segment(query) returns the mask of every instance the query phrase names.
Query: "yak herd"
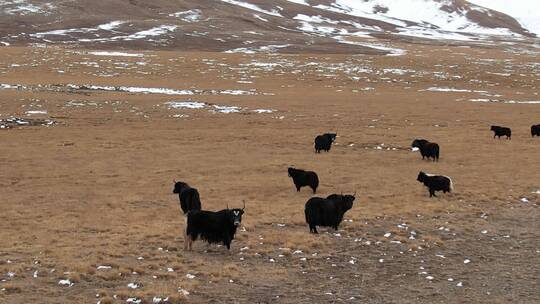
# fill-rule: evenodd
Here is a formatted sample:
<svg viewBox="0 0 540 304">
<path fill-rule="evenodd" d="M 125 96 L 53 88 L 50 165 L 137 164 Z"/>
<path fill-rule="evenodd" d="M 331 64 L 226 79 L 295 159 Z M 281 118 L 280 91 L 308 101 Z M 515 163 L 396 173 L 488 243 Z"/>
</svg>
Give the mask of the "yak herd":
<svg viewBox="0 0 540 304">
<path fill-rule="evenodd" d="M 198 189 L 190 187 L 187 183 L 174 181 L 173 193 L 178 194 L 182 212 L 187 216 L 187 223 L 185 233 L 184 250 L 191 250 L 193 242 L 199 239 L 212 243 L 221 243 L 229 249 L 245 210 L 245 201 L 242 209 L 237 208 L 231 209 L 227 208 L 217 212 L 202 210 Z M 353 207 L 356 193 L 352 195 L 332 194 L 325 198 L 319 197 L 312 197 L 306 202 L 304 211 L 305 219 L 311 233 L 318 234 L 317 227 L 331 227 L 337 230 L 343 219 L 344 214 Z M 453 191 L 453 182 L 449 176 L 431 174 L 420 171 L 417 177 L 417 181 L 425 185 L 428 189 L 430 197 L 436 196 L 435 191 L 441 191 L 445 193 Z M 310 187 L 315 195 L 319 182 L 319 178 L 315 172 L 289 167 L 288 176 L 292 179 L 297 191 L 306 186 Z M 424 139 L 415 139 L 410 146 L 414 150 L 419 150 L 422 158 L 435 161 L 439 161 L 440 148 L 438 144 Z M 314 141 L 315 154 L 321 151 L 329 152 L 332 144 L 336 139 L 338 133 L 325 133 L 316 137 Z M 504 136 L 509 140 L 511 139 L 511 128 L 496 126 L 491 126 L 490 130 L 494 132 L 494 138 Z M 531 137 L 540 136 L 540 124 L 531 126 Z"/>
</svg>

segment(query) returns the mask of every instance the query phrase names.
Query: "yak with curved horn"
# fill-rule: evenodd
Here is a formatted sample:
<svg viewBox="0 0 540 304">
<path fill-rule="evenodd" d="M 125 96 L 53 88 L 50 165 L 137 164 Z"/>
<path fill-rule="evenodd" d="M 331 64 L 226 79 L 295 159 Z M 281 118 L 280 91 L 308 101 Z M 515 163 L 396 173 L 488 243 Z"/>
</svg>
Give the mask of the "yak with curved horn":
<svg viewBox="0 0 540 304">
<path fill-rule="evenodd" d="M 227 208 L 216 212 L 210 211 L 198 210 L 190 211 L 187 215 L 187 224 L 185 237 L 184 250 L 192 250 L 192 243 L 198 239 L 201 239 L 209 243 L 222 243 L 229 249 L 238 227 L 240 225 L 245 208 L 245 201 L 243 201 L 243 209 L 237 208 L 230 209 L 227 203 Z"/>
</svg>

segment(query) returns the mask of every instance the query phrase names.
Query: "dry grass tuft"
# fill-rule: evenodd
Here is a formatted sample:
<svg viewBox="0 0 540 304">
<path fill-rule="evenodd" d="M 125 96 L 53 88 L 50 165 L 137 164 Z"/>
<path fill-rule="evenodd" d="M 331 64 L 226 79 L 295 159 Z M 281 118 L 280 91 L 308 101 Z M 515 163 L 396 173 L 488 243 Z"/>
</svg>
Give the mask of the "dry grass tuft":
<svg viewBox="0 0 540 304">
<path fill-rule="evenodd" d="M 70 280 L 71 282 L 76 283 L 80 282 L 81 280 L 81 275 L 79 273 L 75 272 L 69 272 L 71 273 L 67 274 L 68 275 L 61 278 L 66 278 Z"/>
<path fill-rule="evenodd" d="M 120 273 L 116 270 L 112 270 L 108 271 L 99 271 L 96 276 L 98 278 L 105 281 L 115 281 L 123 279 L 122 274 Z"/>
<path fill-rule="evenodd" d="M 20 293 L 22 292 L 22 288 L 19 286 L 13 283 L 6 283 L 8 284 L 4 284 L 1 289 L 2 289 L 8 294 L 13 294 Z"/>
<path fill-rule="evenodd" d="M 174 296 L 169 296 L 167 301 L 164 303 L 177 304 L 189 303 L 188 299 L 185 296 L 181 295 L 172 295 Z"/>
<path fill-rule="evenodd" d="M 113 304 L 115 300 L 112 298 L 107 296 L 105 297 L 104 297 L 99 300 L 100 304 Z"/>
</svg>

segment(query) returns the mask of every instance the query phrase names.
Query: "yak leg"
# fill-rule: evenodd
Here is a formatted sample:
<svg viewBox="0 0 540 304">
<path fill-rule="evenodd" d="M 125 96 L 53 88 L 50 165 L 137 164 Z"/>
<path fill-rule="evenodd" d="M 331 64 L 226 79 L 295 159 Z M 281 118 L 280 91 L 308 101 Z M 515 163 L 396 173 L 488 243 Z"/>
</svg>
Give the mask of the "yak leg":
<svg viewBox="0 0 540 304">
<path fill-rule="evenodd" d="M 193 241 L 190 236 L 186 234 L 185 236 L 184 243 L 184 250 L 187 251 L 191 251 L 192 249 L 192 245 Z"/>
<path fill-rule="evenodd" d="M 434 196 L 437 197 L 435 194 L 435 190 L 430 188 L 430 190 L 429 188 L 430 197 Z"/>
<path fill-rule="evenodd" d="M 192 246 L 193 240 L 191 236 L 187 232 L 187 228 L 186 231 L 184 238 L 184 250 L 190 251 L 192 250 Z"/>
<path fill-rule="evenodd" d="M 190 236 L 186 233 L 184 244 L 184 250 L 189 251 L 191 251 L 191 248 L 193 241 Z"/>
<path fill-rule="evenodd" d="M 229 235 L 225 234 L 224 236 L 223 234 L 223 244 L 225 245 L 228 250 L 230 250 L 230 245 L 232 241 L 232 239 Z"/>
<path fill-rule="evenodd" d="M 301 192 L 300 191 L 301 186 L 296 185 L 297 192 Z"/>
<path fill-rule="evenodd" d="M 190 235 L 189 237 L 187 229 L 188 224 L 187 223 L 188 219 L 186 215 L 184 218 L 185 220 L 186 226 L 184 230 L 184 251 L 188 250 L 188 243 L 190 239 Z"/>
</svg>

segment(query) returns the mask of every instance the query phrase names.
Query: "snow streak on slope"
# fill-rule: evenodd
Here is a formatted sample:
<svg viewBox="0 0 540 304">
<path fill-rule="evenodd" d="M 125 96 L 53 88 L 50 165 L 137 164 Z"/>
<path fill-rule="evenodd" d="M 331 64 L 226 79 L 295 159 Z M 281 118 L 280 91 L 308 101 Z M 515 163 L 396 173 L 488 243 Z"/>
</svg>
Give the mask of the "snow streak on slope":
<svg viewBox="0 0 540 304">
<path fill-rule="evenodd" d="M 0 14 L 25 16 L 26 15 L 44 14 L 48 14 L 56 7 L 51 3 L 44 3 L 38 4 L 30 3 L 25 0 L 2 0 L 0 3 Z"/>
<path fill-rule="evenodd" d="M 260 12 L 266 14 L 278 17 L 283 17 L 277 10 L 273 10 L 271 11 L 265 10 L 256 5 L 249 3 L 240 1 L 232 0 L 222 0 L 220 1 L 224 2 L 242 7 L 252 10 Z"/>
</svg>

